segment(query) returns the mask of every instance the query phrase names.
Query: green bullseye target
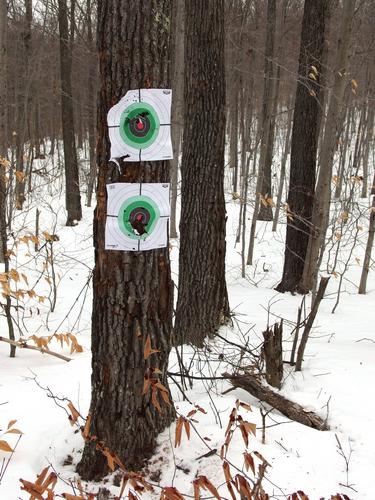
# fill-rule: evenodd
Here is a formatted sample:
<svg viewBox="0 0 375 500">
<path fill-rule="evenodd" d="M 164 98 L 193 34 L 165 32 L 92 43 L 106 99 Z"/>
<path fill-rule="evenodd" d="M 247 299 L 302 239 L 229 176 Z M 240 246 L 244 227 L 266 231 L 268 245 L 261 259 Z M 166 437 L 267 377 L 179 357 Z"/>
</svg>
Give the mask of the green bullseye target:
<svg viewBox="0 0 375 500">
<path fill-rule="evenodd" d="M 122 233 L 128 237 L 135 240 L 144 240 L 151 235 L 160 216 L 160 210 L 154 201 L 149 197 L 142 195 L 138 195 L 129 198 L 122 204 L 118 214 L 118 224 Z M 140 228 L 144 233 L 140 235 L 140 231 L 136 228 Z"/>
<path fill-rule="evenodd" d="M 119 158 L 127 162 L 158 161 L 173 159 L 173 154 L 171 138 L 171 111 L 172 93 L 171 89 L 134 89 L 129 91 L 118 102 L 109 109 L 107 117 L 108 131 L 111 144 L 111 160 L 117 162 Z"/>
<path fill-rule="evenodd" d="M 121 138 L 127 145 L 137 149 L 145 149 L 155 142 L 159 134 L 160 126 L 160 122 L 157 114 L 154 109 L 150 104 L 143 102 L 137 102 L 128 106 L 121 114 L 119 130 Z"/>
<path fill-rule="evenodd" d="M 107 216 L 105 232 L 105 250 L 136 251 L 143 251 L 166 247 L 168 243 L 168 223 L 170 215 L 170 205 L 169 198 L 171 186 L 167 183 L 122 183 L 107 184 Z"/>
</svg>

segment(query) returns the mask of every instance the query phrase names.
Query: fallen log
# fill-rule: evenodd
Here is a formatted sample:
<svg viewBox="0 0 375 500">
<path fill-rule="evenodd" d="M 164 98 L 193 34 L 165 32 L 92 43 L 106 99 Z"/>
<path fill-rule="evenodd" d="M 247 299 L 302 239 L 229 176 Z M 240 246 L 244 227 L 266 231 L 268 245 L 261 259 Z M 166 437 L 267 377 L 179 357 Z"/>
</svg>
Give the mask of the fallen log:
<svg viewBox="0 0 375 500">
<path fill-rule="evenodd" d="M 329 430 L 329 427 L 323 419 L 313 412 L 307 411 L 300 405 L 286 398 L 273 390 L 253 375 L 248 374 L 240 375 L 232 375 L 224 372 L 223 377 L 227 378 L 233 386 L 243 389 L 258 399 L 266 403 L 290 419 L 307 426 L 319 430 Z"/>
</svg>

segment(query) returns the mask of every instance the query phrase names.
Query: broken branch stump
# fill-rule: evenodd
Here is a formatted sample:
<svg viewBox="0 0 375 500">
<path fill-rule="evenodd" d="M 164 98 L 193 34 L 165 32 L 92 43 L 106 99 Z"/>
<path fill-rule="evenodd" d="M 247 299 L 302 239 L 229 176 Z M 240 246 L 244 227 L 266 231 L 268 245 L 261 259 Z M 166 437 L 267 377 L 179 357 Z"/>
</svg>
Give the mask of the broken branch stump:
<svg viewBox="0 0 375 500">
<path fill-rule="evenodd" d="M 280 324 L 276 323 L 273 327 L 268 327 L 266 331 L 263 332 L 264 342 L 263 347 L 263 351 L 266 367 L 266 381 L 272 386 L 280 389 L 283 375 L 283 362 L 282 355 L 283 355 L 282 344 L 283 324 L 281 320 Z"/>
</svg>

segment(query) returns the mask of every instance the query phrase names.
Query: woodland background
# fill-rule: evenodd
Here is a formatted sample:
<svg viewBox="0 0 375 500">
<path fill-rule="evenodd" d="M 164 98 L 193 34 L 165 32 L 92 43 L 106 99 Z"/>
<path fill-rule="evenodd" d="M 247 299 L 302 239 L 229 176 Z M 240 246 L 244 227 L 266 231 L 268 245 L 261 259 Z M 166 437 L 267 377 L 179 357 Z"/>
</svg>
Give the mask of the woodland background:
<svg viewBox="0 0 375 500">
<path fill-rule="evenodd" d="M 132 498 L 148 495 L 172 500 L 205 494 L 220 498 L 372 498 L 371 469 L 375 409 L 366 389 L 373 376 L 373 260 L 371 254 L 375 232 L 374 175 L 375 61 L 375 2 L 373 0 L 222 0 L 207 2 L 207 18 L 184 18 L 184 6 L 203 13 L 198 0 L 151 1 L 126 6 L 117 0 L 0 1 L 0 259 L 4 267 L 0 277 L 3 294 L 0 341 L 5 389 L 1 398 L 1 450 L 6 455 L 0 470 L 0 488 L 4 486 L 6 499 L 20 496 L 18 479 L 22 477 L 26 498 Z M 164 256 L 176 287 L 151 258 L 146 262 L 160 283 L 175 289 L 175 310 L 170 303 L 165 330 L 171 332 L 172 314 L 176 314 L 168 372 L 163 371 L 158 382 L 149 375 L 158 358 L 167 371 L 169 346 L 164 351 L 163 327 L 152 336 L 144 331 L 141 369 L 147 369 L 141 400 L 151 406 L 150 429 L 141 434 L 133 421 L 129 436 L 141 435 L 134 449 L 115 432 L 97 450 L 89 449 L 91 296 L 94 288 L 93 330 L 98 329 L 101 289 L 92 285 L 92 211 L 103 152 L 103 67 L 105 66 L 106 52 L 100 49 L 108 34 L 101 23 L 115 6 L 127 30 L 156 27 L 150 36 L 163 41 L 168 31 L 160 20 L 164 14 L 170 27 L 170 47 L 138 47 L 139 53 L 153 56 L 155 67 L 167 67 L 173 91 L 172 135 L 175 155 L 169 165 L 162 165 L 160 176 L 168 175 L 171 181 L 170 247 Z M 189 116 L 199 130 L 222 129 L 226 150 L 218 153 L 221 179 L 211 176 L 226 196 L 215 200 L 219 221 L 204 220 L 201 265 L 189 267 L 189 259 L 197 245 L 184 226 L 184 197 L 189 200 L 189 190 L 182 180 L 187 165 L 209 161 L 216 152 L 212 144 L 194 142 Z M 190 35 L 212 18 L 225 19 L 212 29 L 219 42 L 223 35 L 225 67 L 215 73 L 210 66 L 198 91 L 207 92 L 207 81 L 211 82 L 214 106 L 208 110 L 194 107 L 192 74 L 202 61 L 220 60 L 220 43 L 207 46 Z M 321 41 L 321 57 L 307 65 L 300 53 L 302 18 L 310 8 L 309 29 L 302 28 L 308 48 Z M 221 288 L 192 293 L 194 281 L 207 266 Z M 107 434 L 116 426 L 116 412 L 108 406 L 92 417 L 108 421 Z M 94 366 L 96 356 L 121 364 L 93 335 Z M 315 117 L 296 105 L 296 93 L 303 92 L 308 107 L 310 98 L 316 104 Z M 96 486 L 92 481 L 117 465 L 122 475 Z M 115 40 L 112 70 L 118 64 L 128 79 L 128 70 Z M 253 376 L 264 377 L 270 385 L 282 390 L 263 394 Z M 306 271 L 305 245 L 312 236 L 317 244 Z M 152 456 L 141 476 L 126 469 L 118 456 L 136 471 L 143 459 Z M 143 21 L 139 13 L 151 3 L 156 11 Z M 291 151 L 307 161 L 293 162 L 298 168 L 292 172 Z M 52 352 L 51 361 L 26 349 Z M 74 430 L 66 429 L 65 414 L 57 416 L 65 408 Z M 76 467 L 88 482 L 82 485 L 74 474 Z M 237 383 L 227 372 L 247 375 Z M 44 458 L 36 450 L 45 437 Z M 47 421 L 41 426 L 35 404 Z M 164 400 L 166 411 L 162 420 L 159 409 Z M 47 466 L 38 482 L 34 476 Z M 80 429 L 86 442 L 84 457 Z M 61 368 L 62 360 L 74 358 Z"/>
</svg>

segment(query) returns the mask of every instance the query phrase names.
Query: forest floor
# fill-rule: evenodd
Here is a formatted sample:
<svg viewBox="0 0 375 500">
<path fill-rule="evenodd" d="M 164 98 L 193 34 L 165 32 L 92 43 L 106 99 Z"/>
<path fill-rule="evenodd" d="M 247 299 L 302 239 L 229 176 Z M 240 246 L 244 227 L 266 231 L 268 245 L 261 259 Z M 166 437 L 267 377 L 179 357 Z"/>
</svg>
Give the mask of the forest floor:
<svg viewBox="0 0 375 500">
<path fill-rule="evenodd" d="M 174 448 L 175 425 L 160 435 L 158 450 L 147 466 L 147 474 L 162 485 L 175 485 L 182 494 L 194 495 L 192 481 L 198 475 L 206 475 L 224 498 L 229 498 L 220 458 L 214 455 L 198 458 L 208 452 L 208 446 L 219 451 L 224 441 L 229 415 L 237 399 L 251 405 L 253 411 L 239 410 L 244 419 L 257 425 L 257 434 L 249 439 L 248 451 L 257 450 L 271 464 L 262 485 L 273 498 L 283 498 L 297 490 L 303 490 L 311 499 L 330 498 L 331 494 L 344 493 L 351 499 L 374 500 L 372 473 L 375 461 L 375 400 L 372 389 L 375 378 L 375 272 L 370 272 L 367 296 L 357 294 L 367 232 L 365 219 L 363 233 L 348 262 L 339 303 L 333 315 L 332 309 L 336 301 L 340 275 L 332 276 L 326 296 L 321 305 L 307 348 L 302 372 L 296 373 L 287 363 L 281 393 L 324 418 L 328 417 L 329 431 L 317 431 L 291 421 L 275 411 L 266 416 L 265 443 L 262 443 L 262 420 L 260 403 L 240 388 L 223 395 L 230 386 L 227 381 L 197 381 L 185 392 L 191 402 L 204 408 L 207 413 L 198 413 L 190 439 L 183 432 L 181 446 Z M 43 468 L 50 464 L 68 484 L 74 476 L 74 468 L 83 447 L 83 438 L 69 423 L 65 410 L 66 402 L 49 399 L 47 388 L 56 396 L 70 399 L 82 415 L 87 415 L 90 401 L 90 326 L 92 291 L 89 281 L 93 264 L 92 231 L 92 209 L 85 208 L 83 221 L 73 228 L 65 228 L 64 195 L 59 182 L 43 186 L 42 178 L 26 210 L 17 214 L 14 224 L 14 239 L 34 232 L 35 208 L 41 209 L 41 230 L 60 237 L 53 245 L 57 293 L 55 312 L 49 312 L 54 293 L 51 263 L 46 266 L 46 247 L 35 253 L 32 243 L 19 242 L 12 265 L 27 278 L 13 284 L 20 289 L 34 289 L 41 298 L 31 297 L 15 303 L 15 320 L 23 337 L 51 335 L 55 332 L 72 332 L 85 351 L 73 354 L 69 363 L 45 354 L 18 348 L 16 359 L 10 359 L 8 346 L 0 342 L 1 379 L 0 384 L 0 437 L 14 447 L 19 437 L 15 434 L 3 435 L 10 420 L 17 419 L 16 425 L 23 433 L 0 484 L 0 500 L 28 499 L 29 495 L 20 490 L 20 477 L 33 482 Z M 245 337 L 252 346 L 260 345 L 265 326 L 284 317 L 284 359 L 290 359 L 291 333 L 302 297 L 276 293 L 274 287 L 282 276 L 284 220 L 275 234 L 271 230 L 272 223 L 258 223 L 254 265 L 247 269 L 247 278 L 241 278 L 240 245 L 234 245 L 240 203 L 227 197 L 227 279 L 231 308 L 234 315 L 234 328 L 222 328 L 220 335 L 238 343 Z M 221 358 L 234 359 L 236 352 L 219 339 L 198 355 L 185 345 L 183 354 L 191 375 L 219 376 L 229 367 Z M 242 470 L 245 445 L 238 429 L 229 447 L 228 460 Z M 171 383 L 176 408 L 181 415 L 186 415 L 194 407 L 183 399 L 179 389 Z M 171 242 L 172 278 L 177 284 L 178 260 L 178 240 Z M 71 349 L 54 341 L 49 348 L 69 356 Z M 60 481 L 55 491 L 73 493 L 69 485 Z M 172 350 L 170 365 L 172 373 L 179 370 L 175 354 Z M 104 485 L 114 494 L 119 493 L 109 476 Z M 338 439 L 349 462 L 347 472 L 345 461 L 338 450 Z M 1 333 L 6 336 L 5 318 L 1 317 Z M 98 484 L 87 485 L 88 490 L 97 491 Z M 350 250 L 343 245 L 342 260 Z M 0 462 L 10 456 L 0 451 Z"/>
</svg>

